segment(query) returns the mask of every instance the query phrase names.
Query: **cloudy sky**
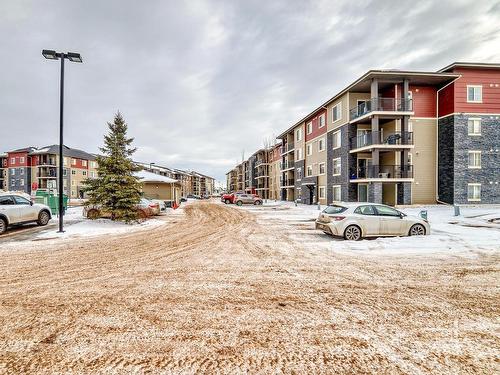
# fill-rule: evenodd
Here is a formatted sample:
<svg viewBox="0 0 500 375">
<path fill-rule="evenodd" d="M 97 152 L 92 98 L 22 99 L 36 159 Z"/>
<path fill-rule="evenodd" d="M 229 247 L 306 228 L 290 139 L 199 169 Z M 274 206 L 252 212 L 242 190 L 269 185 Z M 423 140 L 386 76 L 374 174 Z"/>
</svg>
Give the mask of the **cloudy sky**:
<svg viewBox="0 0 500 375">
<path fill-rule="evenodd" d="M 68 63 L 66 67 L 65 144 L 96 153 L 107 130 L 106 124 L 118 109 L 124 114 L 137 147 L 136 160 L 195 170 L 223 179 L 225 174 L 242 156 L 243 151 L 247 157 L 263 145 L 264 139 L 275 136 L 369 69 L 386 68 L 437 70 L 454 61 L 500 62 L 500 1 L 368 1 L 305 1 L 283 0 L 261 1 L 205 1 L 199 0 L 179 1 L 79 0 L 45 1 L 0 0 L 0 125 L 0 152 L 26 146 L 41 146 L 58 143 L 58 93 L 59 65 L 40 56 L 42 48 L 81 52 L 85 64 Z"/>
</svg>

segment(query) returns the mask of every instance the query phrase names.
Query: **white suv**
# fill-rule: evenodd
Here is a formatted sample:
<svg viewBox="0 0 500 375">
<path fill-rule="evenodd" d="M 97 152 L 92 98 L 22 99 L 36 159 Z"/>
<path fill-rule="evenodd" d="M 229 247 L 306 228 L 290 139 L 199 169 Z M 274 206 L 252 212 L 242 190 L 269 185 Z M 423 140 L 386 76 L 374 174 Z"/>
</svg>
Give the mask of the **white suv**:
<svg viewBox="0 0 500 375">
<path fill-rule="evenodd" d="M 12 194 L 5 194 L 0 195 L 0 234 L 4 233 L 10 225 L 34 222 L 41 226 L 47 225 L 51 217 L 51 212 L 48 206 L 41 204 L 35 204 L 29 200 L 20 195 Z"/>
</svg>

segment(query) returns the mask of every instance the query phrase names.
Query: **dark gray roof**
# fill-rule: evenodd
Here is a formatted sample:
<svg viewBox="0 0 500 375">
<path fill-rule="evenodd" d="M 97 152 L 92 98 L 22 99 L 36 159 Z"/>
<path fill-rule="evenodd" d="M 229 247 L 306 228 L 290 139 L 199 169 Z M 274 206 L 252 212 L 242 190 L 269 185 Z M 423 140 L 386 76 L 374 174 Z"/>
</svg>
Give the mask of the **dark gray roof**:
<svg viewBox="0 0 500 375">
<path fill-rule="evenodd" d="M 63 146 L 63 156 L 65 156 L 79 159 L 90 160 L 94 160 L 96 159 L 95 155 L 86 152 L 81 150 L 77 149 L 70 148 L 66 146 Z M 38 149 L 32 149 L 30 152 L 31 155 L 48 154 L 52 154 L 59 155 L 59 145 L 52 145 L 44 147 Z"/>
</svg>

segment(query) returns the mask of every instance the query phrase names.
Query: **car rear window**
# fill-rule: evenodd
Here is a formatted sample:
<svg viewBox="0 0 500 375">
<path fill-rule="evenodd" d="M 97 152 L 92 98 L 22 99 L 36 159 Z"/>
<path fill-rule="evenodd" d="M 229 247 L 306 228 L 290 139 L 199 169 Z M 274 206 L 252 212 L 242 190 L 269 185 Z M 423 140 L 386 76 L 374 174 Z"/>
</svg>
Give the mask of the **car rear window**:
<svg viewBox="0 0 500 375">
<path fill-rule="evenodd" d="M 326 207 L 323 212 L 323 213 L 330 214 L 338 214 L 346 211 L 347 209 L 347 207 L 339 206 L 335 205 L 331 205 L 331 206 Z"/>
</svg>

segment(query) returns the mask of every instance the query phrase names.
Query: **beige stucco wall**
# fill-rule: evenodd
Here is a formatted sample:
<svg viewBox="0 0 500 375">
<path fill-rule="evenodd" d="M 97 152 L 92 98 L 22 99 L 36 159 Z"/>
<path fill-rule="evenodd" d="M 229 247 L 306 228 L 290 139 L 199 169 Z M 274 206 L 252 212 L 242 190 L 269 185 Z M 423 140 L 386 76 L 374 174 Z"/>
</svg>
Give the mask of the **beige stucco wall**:
<svg viewBox="0 0 500 375">
<path fill-rule="evenodd" d="M 409 151 L 412 155 L 412 162 L 414 166 L 414 181 L 412 185 L 412 204 L 435 203 L 436 195 L 436 143 L 437 119 L 419 119 L 413 118 L 409 120 L 412 124 L 414 140 L 414 149 Z"/>
<path fill-rule="evenodd" d="M 346 93 L 327 106 L 327 131 L 335 129 L 348 122 L 349 120 L 349 102 L 348 93 Z M 332 120 L 333 107 L 335 107 L 341 101 L 341 119 L 334 122 Z"/>
<path fill-rule="evenodd" d="M 307 167 L 312 165 L 313 176 L 318 176 L 318 190 L 316 193 L 319 200 L 321 204 L 326 204 L 327 198 L 326 190 L 327 188 L 327 177 L 326 173 L 327 167 L 327 150 L 326 137 L 327 137 L 326 133 L 321 135 L 306 143 L 306 147 L 304 148 L 305 156 L 305 169 L 303 173 L 303 177 L 307 177 Z M 325 198 L 319 198 L 319 187 L 321 186 L 325 187 Z M 318 150 L 318 144 L 320 139 L 324 139 L 324 150 L 320 152 Z M 319 173 L 319 163 L 325 163 L 325 173 L 321 175 Z M 312 154 L 307 156 L 307 145 L 312 144 Z"/>
<path fill-rule="evenodd" d="M 178 204 L 179 202 L 181 191 L 180 184 L 159 183 L 151 182 L 142 183 L 144 184 L 142 189 L 145 196 L 154 199 L 171 200 L 175 199 Z"/>
</svg>

